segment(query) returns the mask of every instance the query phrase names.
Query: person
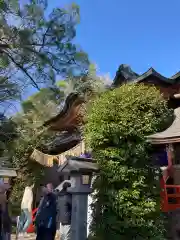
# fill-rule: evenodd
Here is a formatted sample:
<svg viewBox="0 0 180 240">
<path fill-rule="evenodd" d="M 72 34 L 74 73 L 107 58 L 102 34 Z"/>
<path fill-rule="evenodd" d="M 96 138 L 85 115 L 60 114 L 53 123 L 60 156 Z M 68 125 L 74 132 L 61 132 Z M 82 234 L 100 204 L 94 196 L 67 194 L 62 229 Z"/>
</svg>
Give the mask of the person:
<svg viewBox="0 0 180 240">
<path fill-rule="evenodd" d="M 36 216 L 35 220 L 36 232 L 37 233 L 36 240 L 54 240 L 56 233 L 56 196 L 53 192 L 53 187 L 51 183 L 50 183 L 42 190 L 44 191 L 44 195 L 40 202 Z"/>
<path fill-rule="evenodd" d="M 67 190 L 70 186 L 71 188 L 71 183 L 66 181 L 63 183 L 62 190 L 62 191 L 58 193 L 58 198 L 57 203 L 58 201 L 57 221 L 60 226 L 60 240 L 70 240 L 71 238 L 71 222 L 72 204 L 72 196 Z"/>
<path fill-rule="evenodd" d="M 9 193 L 10 193 L 8 189 L 5 194 L 6 195 L 6 199 L 5 208 L 3 214 L 3 219 L 2 217 L 3 224 L 4 240 L 10 240 L 11 238 L 11 231 L 12 223 L 11 218 L 9 214 L 8 205 L 9 197 Z"/>
<path fill-rule="evenodd" d="M 33 188 L 35 186 L 30 183 L 28 184 L 32 186 L 26 186 L 24 192 L 21 204 L 21 216 L 19 218 L 17 229 L 17 234 L 24 235 L 26 232 L 28 228 L 32 221 L 32 212 L 33 194 Z"/>
<path fill-rule="evenodd" d="M 9 220 L 11 219 L 7 219 L 7 215 L 8 211 L 7 206 L 7 201 L 6 192 L 10 187 L 10 185 L 8 184 L 2 183 L 4 182 L 0 180 L 0 237 L 1 237 L 0 239 L 6 239 L 7 234 L 6 234 L 8 229 L 9 232 L 9 228 L 8 228 L 10 223 L 5 220 Z"/>
</svg>

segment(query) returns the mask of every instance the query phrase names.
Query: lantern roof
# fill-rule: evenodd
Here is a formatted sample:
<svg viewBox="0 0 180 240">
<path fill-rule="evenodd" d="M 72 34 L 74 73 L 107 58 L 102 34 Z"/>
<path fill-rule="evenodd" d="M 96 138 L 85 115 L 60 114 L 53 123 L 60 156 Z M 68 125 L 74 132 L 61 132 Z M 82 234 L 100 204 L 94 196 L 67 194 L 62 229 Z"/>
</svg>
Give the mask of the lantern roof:
<svg viewBox="0 0 180 240">
<path fill-rule="evenodd" d="M 67 173 L 71 172 L 88 173 L 97 172 L 99 169 L 97 164 L 94 160 L 90 158 L 86 158 L 71 156 L 66 156 L 66 161 L 64 163 L 58 170 L 59 173 Z"/>
</svg>

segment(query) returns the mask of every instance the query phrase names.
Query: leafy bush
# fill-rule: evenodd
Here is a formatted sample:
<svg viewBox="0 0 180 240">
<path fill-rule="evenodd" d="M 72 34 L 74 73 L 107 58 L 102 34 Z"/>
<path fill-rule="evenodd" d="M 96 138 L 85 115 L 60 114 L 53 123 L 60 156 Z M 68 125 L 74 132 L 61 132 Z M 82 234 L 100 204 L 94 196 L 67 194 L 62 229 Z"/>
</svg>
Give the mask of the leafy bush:
<svg viewBox="0 0 180 240">
<path fill-rule="evenodd" d="M 111 239 L 115 240 L 124 239 L 154 239 L 164 239 L 164 232 L 163 217 L 161 217 L 160 208 L 159 183 L 156 179 L 158 172 L 156 167 L 152 165 L 150 158 L 152 147 L 145 141 L 147 135 L 163 130 L 171 123 L 173 114 L 167 107 L 166 101 L 162 97 L 156 88 L 139 85 L 130 84 L 111 91 L 108 91 L 101 95 L 98 99 L 94 100 L 87 116 L 87 123 L 85 129 L 85 135 L 87 144 L 92 150 L 93 155 L 100 167 L 100 173 L 94 183 L 94 202 L 92 206 L 93 212 L 93 220 L 91 226 L 91 235 L 90 239 L 107 240 Z"/>
</svg>

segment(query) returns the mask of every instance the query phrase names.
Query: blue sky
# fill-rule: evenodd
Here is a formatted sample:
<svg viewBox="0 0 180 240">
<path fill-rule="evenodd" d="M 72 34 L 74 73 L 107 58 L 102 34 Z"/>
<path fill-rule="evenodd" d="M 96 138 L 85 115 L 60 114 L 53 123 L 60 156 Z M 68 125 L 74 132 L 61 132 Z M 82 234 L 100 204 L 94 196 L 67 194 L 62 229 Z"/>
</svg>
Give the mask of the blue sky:
<svg viewBox="0 0 180 240">
<path fill-rule="evenodd" d="M 158 71 L 166 76 L 170 76 L 180 70 L 180 0 L 175 0 L 171 1 L 165 0 L 103 0 L 76 0 L 75 2 L 80 6 L 81 14 L 81 21 L 77 29 L 77 34 L 76 41 L 89 55 L 90 59 L 98 65 L 101 73 L 110 73 L 110 76 L 113 78 L 118 67 L 121 63 L 125 63 L 131 65 L 133 69 L 139 73 L 142 73 L 152 66 Z M 64 5 L 73 2 L 68 0 L 52 0 L 48 2 L 50 8 Z"/>
<path fill-rule="evenodd" d="M 81 16 L 81 21 L 77 28 L 77 35 L 75 42 L 81 46 L 89 55 L 91 61 L 97 64 L 101 74 L 109 73 L 112 79 L 113 79 L 120 64 L 124 63 L 130 65 L 135 72 L 142 73 L 152 66 L 160 73 L 168 77 L 180 70 L 180 0 L 175 0 L 171 1 L 167 0 L 86 0 L 76 0 L 75 2 L 80 6 Z M 49 0 L 49 11 L 56 7 L 61 7 L 70 4 L 72 0 Z M 32 89 L 28 89 L 27 93 L 23 94 L 25 99 L 35 91 Z"/>
</svg>

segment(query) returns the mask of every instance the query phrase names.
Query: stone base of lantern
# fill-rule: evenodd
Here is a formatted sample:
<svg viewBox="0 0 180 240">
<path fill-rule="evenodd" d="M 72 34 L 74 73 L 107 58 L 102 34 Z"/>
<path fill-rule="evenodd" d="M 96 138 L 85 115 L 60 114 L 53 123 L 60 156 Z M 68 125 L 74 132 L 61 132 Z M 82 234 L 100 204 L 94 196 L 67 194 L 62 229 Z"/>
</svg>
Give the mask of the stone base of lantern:
<svg viewBox="0 0 180 240">
<path fill-rule="evenodd" d="M 180 238 L 180 209 L 178 209 L 168 213 L 167 216 L 167 239 L 172 240 L 179 240 Z"/>
</svg>

